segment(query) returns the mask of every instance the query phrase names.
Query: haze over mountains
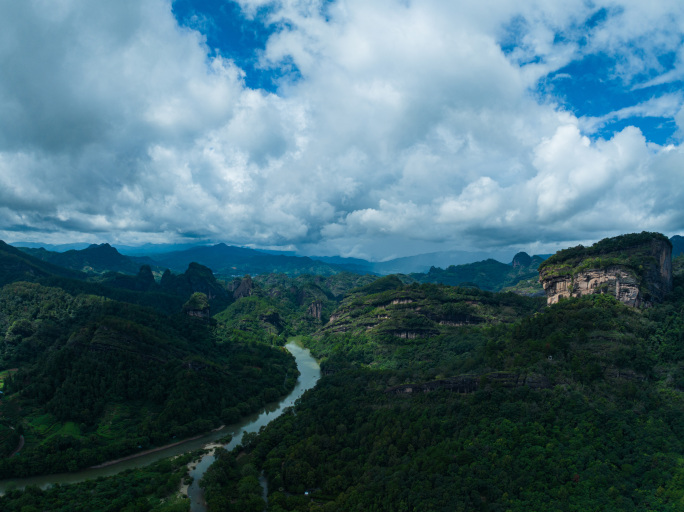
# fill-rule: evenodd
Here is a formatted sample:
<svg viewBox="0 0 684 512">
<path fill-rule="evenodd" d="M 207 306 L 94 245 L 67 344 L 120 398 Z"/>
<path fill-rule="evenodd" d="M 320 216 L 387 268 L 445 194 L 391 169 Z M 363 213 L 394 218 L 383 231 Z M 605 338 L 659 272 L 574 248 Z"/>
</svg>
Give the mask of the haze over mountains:
<svg viewBox="0 0 684 512">
<path fill-rule="evenodd" d="M 502 252 L 490 252 L 446 251 L 422 254 L 377 262 L 356 258 L 348 258 L 336 256 L 299 256 L 292 253 L 265 251 L 243 247 L 231 246 L 221 243 L 214 245 L 158 245 L 148 244 L 138 247 L 103 244 L 66 244 L 56 245 L 25 242 L 17 242 L 10 244 L 40 259 L 59 265 L 80 270 L 89 266 L 96 273 L 104 269 L 136 274 L 141 264 L 154 265 L 182 272 L 190 262 L 197 262 L 212 268 L 216 274 L 236 275 L 278 272 L 299 274 L 304 273 L 328 275 L 342 271 L 385 275 L 395 273 L 425 273 L 432 267 L 446 268 L 451 265 L 459 265 L 492 259 L 510 262 L 513 256 Z"/>
<path fill-rule="evenodd" d="M 308 275 L 331 276 L 346 272 L 379 275 L 400 274 L 405 283 L 427 283 L 475 287 L 488 291 L 510 291 L 529 296 L 544 295 L 536 267 L 550 255 L 529 255 L 522 251 L 510 260 L 502 262 L 485 253 L 454 251 L 424 254 L 381 262 L 373 262 L 356 258 L 330 257 L 305 257 L 271 251 L 263 251 L 221 244 L 203 245 L 166 252 L 153 252 L 143 256 L 124 255 L 109 244 L 91 245 L 83 249 L 69 249 L 63 252 L 51 251 L 41 248 L 19 247 L 19 251 L 51 266 L 48 274 L 98 282 L 117 289 L 135 292 L 148 291 L 169 292 L 172 275 L 185 280 L 188 272 L 195 272 L 191 267 L 196 264 L 226 281 L 245 275 L 283 274 L 292 277 Z M 674 235 L 670 240 L 673 245 L 673 258 L 684 251 L 684 237 Z M 126 251 L 144 254 L 147 249 L 157 251 L 161 247 L 148 245 L 136 248 L 126 247 Z M 38 273 L 45 276 L 41 264 L 33 261 L 30 268 L 41 268 Z M 191 290 L 199 287 L 183 284 L 184 289 Z M 65 275 L 66 268 L 75 272 L 72 276 Z M 172 273 L 165 279 L 160 279 L 169 269 Z M 59 248 L 72 247 L 69 243 Z"/>
</svg>

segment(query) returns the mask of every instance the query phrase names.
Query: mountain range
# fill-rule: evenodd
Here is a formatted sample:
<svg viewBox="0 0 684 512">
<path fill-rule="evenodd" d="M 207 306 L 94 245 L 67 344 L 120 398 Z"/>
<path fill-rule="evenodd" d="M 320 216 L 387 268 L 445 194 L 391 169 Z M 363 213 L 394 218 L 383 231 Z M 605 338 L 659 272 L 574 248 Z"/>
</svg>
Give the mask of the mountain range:
<svg viewBox="0 0 684 512">
<path fill-rule="evenodd" d="M 161 271 L 166 268 L 179 272 L 183 271 L 191 261 L 211 267 L 215 273 L 226 276 L 269 273 L 331 275 L 345 271 L 361 274 L 371 274 L 386 275 L 396 273 L 406 274 L 427 272 L 433 267 L 447 268 L 452 265 L 461 265 L 493 258 L 505 259 L 503 254 L 494 254 L 483 252 L 451 251 L 430 253 L 398 258 L 382 262 L 374 262 L 358 258 L 350 258 L 335 256 L 298 256 L 290 252 L 264 251 L 243 247 L 231 246 L 221 243 L 214 245 L 156 245 L 148 244 L 138 247 L 111 245 L 107 243 L 97 245 L 73 244 L 54 245 L 19 242 L 11 244 L 26 253 L 47 262 L 92 274 L 97 274 L 107 271 L 135 274 L 141 265 L 146 264 Z"/>
<path fill-rule="evenodd" d="M 684 335 L 684 255 L 668 261 L 670 242 L 662 235 L 642 232 L 603 240 L 590 247 L 573 246 L 547 259 L 518 252 L 509 265 L 492 259 L 412 273 L 380 277 L 339 271 L 339 261 L 322 261 L 281 254 L 261 254 L 260 266 L 275 261 L 295 272 L 320 264 L 338 272 L 331 276 L 264 273 L 239 279 L 220 276 L 195 259 L 224 266 L 252 265 L 250 249 L 221 246 L 167 253 L 132 274 L 122 271 L 134 261 L 108 245 L 90 246 L 63 257 L 73 270 L 46 261 L 57 257 L 40 251 L 45 260 L 0 242 L 0 478 L 70 471 L 169 443 L 233 422 L 288 392 L 298 378 L 293 359 L 280 346 L 293 337 L 313 352 L 324 374 L 317 386 L 257 433 L 244 436 L 237 451 L 216 450 L 216 462 L 199 481 L 211 512 L 222 510 L 264 510 L 259 474 L 268 482 L 268 509 L 303 512 L 321 504 L 321 510 L 569 510 L 679 511 L 684 500 Z M 78 487 L 56 486 L 50 491 L 11 489 L 0 497 L 0 510 L 188 510 L 191 502 L 177 493 L 188 469 L 164 464 L 174 475 L 161 479 L 145 469 L 134 472 L 141 485 L 130 490 L 130 471 Z M 639 293 L 648 293 L 650 300 L 631 304 L 621 298 L 621 287 L 577 277 L 585 270 L 618 272 L 633 269 Z M 563 300 L 552 301 L 523 288 L 539 285 L 538 268 L 546 279 L 565 281 Z M 667 293 L 657 296 L 651 285 L 655 274 L 667 277 Z M 118 489 L 103 501 L 96 492 L 104 486 Z M 665 248 L 660 259 L 650 249 Z M 663 268 L 650 271 L 656 260 Z"/>
<path fill-rule="evenodd" d="M 194 246 L 146 244 L 137 248 L 124 246 L 120 249 L 105 243 L 79 249 L 71 248 L 78 244 L 38 247 L 33 244 L 17 245 L 21 251 L 47 263 L 93 275 L 99 275 L 108 272 L 136 275 L 142 265 L 148 265 L 158 278 L 165 269 L 178 273 L 184 272 L 190 263 L 195 262 L 210 268 L 216 275 L 227 279 L 248 274 L 253 275 L 279 273 L 294 276 L 306 274 L 328 276 L 344 272 L 381 275 L 396 274 L 408 274 L 413 281 L 458 285 L 464 283 L 493 291 L 509 287 L 523 286 L 530 293 L 538 292 L 536 281 L 536 266 L 550 255 L 524 256 L 531 258 L 528 265 L 515 264 L 515 259 L 509 263 L 501 263 L 503 257 L 493 258 L 491 254 L 482 252 L 450 251 L 431 253 L 399 258 L 383 262 L 373 262 L 358 258 L 320 256 L 305 257 L 274 251 L 263 251 L 223 244 Z M 673 258 L 684 251 L 684 237 L 676 235 L 670 238 L 673 245 Z M 180 248 L 181 250 L 159 252 L 163 248 Z"/>
</svg>

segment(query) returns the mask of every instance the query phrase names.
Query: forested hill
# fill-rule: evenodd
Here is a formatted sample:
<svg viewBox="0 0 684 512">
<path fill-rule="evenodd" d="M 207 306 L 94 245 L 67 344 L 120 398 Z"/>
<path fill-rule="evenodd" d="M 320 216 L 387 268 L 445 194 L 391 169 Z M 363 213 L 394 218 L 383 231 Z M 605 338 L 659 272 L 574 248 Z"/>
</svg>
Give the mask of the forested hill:
<svg viewBox="0 0 684 512">
<path fill-rule="evenodd" d="M 40 278 L 51 277 L 59 277 L 75 279 L 85 279 L 86 276 L 80 272 L 75 271 L 52 264 L 30 256 L 0 240 L 0 286 L 14 281 L 23 280 L 33 281 Z"/>
<path fill-rule="evenodd" d="M 454 286 L 469 286 L 491 291 L 511 290 L 528 295 L 543 295 L 543 290 L 538 280 L 538 273 L 537 269 L 546 256 L 535 255 L 531 257 L 527 253 L 521 252 L 516 255 L 510 264 L 505 264 L 492 259 L 471 263 L 458 265 L 451 265 L 444 269 L 433 267 L 425 274 L 415 273 L 408 275 L 412 279 L 421 283 L 436 283 Z"/>
<path fill-rule="evenodd" d="M 62 252 L 49 251 L 43 248 L 20 248 L 21 251 L 41 260 L 63 267 L 91 274 L 101 274 L 105 272 L 120 272 L 130 274 L 136 274 L 142 265 L 155 265 L 154 261 L 146 257 L 131 257 L 122 255 L 113 247 L 105 243 L 98 245 L 94 244 L 85 249 Z"/>
<path fill-rule="evenodd" d="M 292 357 L 286 351 L 243 336 L 238 339 L 216 328 L 216 322 L 182 313 L 164 315 L 155 310 L 91 295 L 73 295 L 61 289 L 33 283 L 17 282 L 0 287 L 0 369 L 13 369 L 4 375 L 3 395 L 0 408 L 0 451 L 0 478 L 59 472 L 85 467 L 179 439 L 234 421 L 282 395 L 294 385 L 297 373 Z M 26 443 L 19 456 L 7 458 L 17 445 L 14 433 L 25 435 Z"/>
<path fill-rule="evenodd" d="M 73 470 L 177 440 L 234 421 L 283 395 L 293 387 L 297 374 L 292 357 L 282 348 L 272 344 L 283 341 L 248 332 L 237 333 L 209 317 L 237 300 L 223 283 L 218 282 L 210 269 L 193 262 L 182 275 L 166 272 L 157 283 L 150 267 L 143 265 L 135 276 L 107 271 L 95 277 L 47 262 L 0 242 L 0 309 L 0 478 Z M 19 455 L 7 457 L 16 449 L 21 434 L 26 442 Z M 113 249 L 105 247 L 103 251 L 118 260 Z M 195 303 L 204 304 L 199 312 Z"/>
<path fill-rule="evenodd" d="M 195 292 L 201 292 L 208 295 L 213 313 L 217 313 L 226 307 L 233 299 L 226 287 L 219 283 L 210 268 L 194 263 L 190 264 L 184 273 L 176 274 L 166 271 L 157 282 L 149 265 L 142 265 L 134 276 L 112 271 L 104 272 L 95 276 L 49 263 L 0 241 L 0 285 L 20 281 L 35 282 L 50 287 L 60 288 L 73 295 L 87 294 L 154 308 L 164 313 L 171 314 L 180 311 L 183 304 Z"/>
<path fill-rule="evenodd" d="M 322 360 L 325 376 L 314 390 L 304 396 L 292 413 L 276 420 L 259 435 L 247 439 L 240 456 L 223 452 L 204 480 L 211 510 L 257 510 L 258 487 L 249 487 L 251 475 L 264 469 L 269 481 L 269 510 L 404 510 L 505 511 L 553 510 L 678 511 L 684 508 L 684 306 L 684 258 L 674 259 L 674 289 L 662 303 L 645 310 L 634 309 L 605 294 L 574 298 L 538 310 L 528 298 L 425 284 L 406 286 L 392 279 L 380 280 L 349 295 L 331 317 L 331 322 L 305 341 Z M 444 321 L 447 306 L 463 320 L 450 325 Z M 417 328 L 415 336 L 400 336 Z"/>
</svg>

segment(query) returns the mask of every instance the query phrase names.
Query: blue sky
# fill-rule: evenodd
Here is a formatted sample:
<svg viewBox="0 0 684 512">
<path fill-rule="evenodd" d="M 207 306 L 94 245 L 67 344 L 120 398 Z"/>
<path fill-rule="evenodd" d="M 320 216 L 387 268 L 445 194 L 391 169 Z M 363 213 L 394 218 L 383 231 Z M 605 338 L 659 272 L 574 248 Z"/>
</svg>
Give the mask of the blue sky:
<svg viewBox="0 0 684 512">
<path fill-rule="evenodd" d="M 622 233 L 646 230 L 684 234 L 684 153 L 682 149 L 684 54 L 684 6 L 678 1 L 594 0 L 543 1 L 349 0 L 131 0 L 95 5 L 85 0 L 27 0 L 0 4 L 0 61 L 6 71 L 0 75 L 0 238 L 9 241 L 144 243 L 210 241 L 327 255 L 335 254 L 380 259 L 441 250 L 473 250 L 546 252 Z"/>
<path fill-rule="evenodd" d="M 245 83 L 248 87 L 276 92 L 278 75 L 276 70 L 260 68 L 259 63 L 259 54 L 264 50 L 269 37 L 278 27 L 263 23 L 268 10 L 264 8 L 256 17 L 244 16 L 240 4 L 223 0 L 198 1 L 194 0 L 178 0 L 172 3 L 173 13 L 179 25 L 201 32 L 206 38 L 206 43 L 210 53 L 218 53 L 233 60 L 245 73 Z"/>
<path fill-rule="evenodd" d="M 615 58 L 605 54 L 593 54 L 571 63 L 541 80 L 537 89 L 539 95 L 543 98 L 552 98 L 565 108 L 579 117 L 600 117 L 607 116 L 614 112 L 669 94 L 678 94 L 681 87 L 681 82 L 643 88 L 637 88 L 612 74 L 617 64 Z M 649 116 L 631 116 L 619 119 L 611 119 L 595 133 L 594 137 L 609 138 L 615 133 L 630 125 L 639 128 L 647 140 L 661 145 L 676 142 L 677 126 L 672 116 L 653 115 Z"/>
</svg>

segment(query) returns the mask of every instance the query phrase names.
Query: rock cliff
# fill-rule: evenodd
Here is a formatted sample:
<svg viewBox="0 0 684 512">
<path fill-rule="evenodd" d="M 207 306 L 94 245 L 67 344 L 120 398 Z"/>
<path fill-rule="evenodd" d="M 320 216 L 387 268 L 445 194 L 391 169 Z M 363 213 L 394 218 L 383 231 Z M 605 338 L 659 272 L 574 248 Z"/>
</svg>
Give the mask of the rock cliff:
<svg viewBox="0 0 684 512">
<path fill-rule="evenodd" d="M 239 285 L 233 294 L 234 299 L 240 299 L 240 298 L 252 296 L 253 292 L 253 283 L 251 277 L 247 274 L 241 281 Z"/>
<path fill-rule="evenodd" d="M 322 316 L 322 310 L 323 304 L 321 300 L 314 300 L 309 306 L 307 310 L 307 314 L 312 317 L 320 321 Z"/>
<path fill-rule="evenodd" d="M 562 298 L 575 297 L 599 293 L 609 293 L 625 304 L 635 307 L 650 307 L 653 303 L 662 301 L 666 293 L 672 289 L 672 245 L 668 239 L 661 234 L 644 232 L 640 234 L 623 235 L 619 237 L 604 239 L 588 248 L 580 246 L 560 251 L 539 266 L 539 278 L 546 293 L 548 305 L 556 303 Z"/>
</svg>

